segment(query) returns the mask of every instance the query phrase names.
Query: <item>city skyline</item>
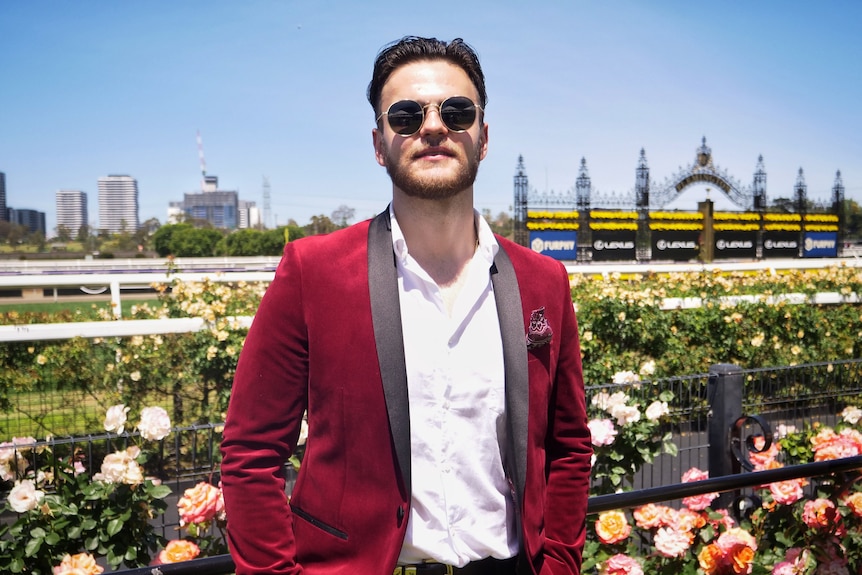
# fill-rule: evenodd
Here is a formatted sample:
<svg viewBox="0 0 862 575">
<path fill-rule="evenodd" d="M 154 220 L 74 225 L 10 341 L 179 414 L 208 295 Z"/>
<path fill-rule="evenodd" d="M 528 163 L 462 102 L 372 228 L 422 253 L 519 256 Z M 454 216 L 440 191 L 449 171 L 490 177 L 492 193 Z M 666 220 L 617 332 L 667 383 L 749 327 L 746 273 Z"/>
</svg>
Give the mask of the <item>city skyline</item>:
<svg viewBox="0 0 862 575">
<path fill-rule="evenodd" d="M 54 196 L 61 189 L 81 190 L 95 198 L 98 178 L 111 173 L 129 174 L 139 182 L 141 222 L 153 217 L 165 223 L 170 203 L 200 190 L 201 172 L 218 174 L 226 187 L 263 208 L 264 177 L 271 183 L 270 225 L 293 219 L 303 224 L 316 214 L 330 215 L 341 204 L 355 208 L 357 221 L 380 211 L 390 199 L 391 186 L 384 170 L 374 162 L 371 144 L 372 112 L 364 98 L 374 56 L 384 44 L 405 34 L 463 37 L 480 52 L 488 85 L 489 156 L 481 166 L 475 189 L 476 208 L 510 212 L 518 156 L 523 157 L 532 190 L 565 192 L 574 187 L 581 158 L 585 158 L 596 193 L 630 193 L 641 147 L 657 183 L 691 162 L 704 136 L 718 165 L 747 186 L 763 154 L 769 199 L 791 196 L 799 168 L 804 168 L 810 200 L 827 201 L 837 170 L 841 170 L 847 198 L 859 201 L 862 190 L 862 119 L 855 109 L 862 93 L 862 72 L 854 58 L 862 44 L 855 31 L 862 19 L 862 5 L 839 1 L 813 7 L 810 3 L 766 1 L 755 6 L 702 6 L 684 2 L 638 3 L 547 2 L 539 6 L 480 1 L 459 7 L 459 18 L 429 9 L 405 25 L 400 4 L 388 1 L 360 7 L 349 3 L 250 2 L 124 3 L 83 2 L 75 6 L 49 1 L 0 5 L 0 64 L 9 85 L 1 94 L 0 172 L 6 173 L 7 206 L 47 212 L 50 232 L 56 227 Z M 679 199 L 689 209 L 705 196 L 704 189 L 691 189 Z"/>
</svg>

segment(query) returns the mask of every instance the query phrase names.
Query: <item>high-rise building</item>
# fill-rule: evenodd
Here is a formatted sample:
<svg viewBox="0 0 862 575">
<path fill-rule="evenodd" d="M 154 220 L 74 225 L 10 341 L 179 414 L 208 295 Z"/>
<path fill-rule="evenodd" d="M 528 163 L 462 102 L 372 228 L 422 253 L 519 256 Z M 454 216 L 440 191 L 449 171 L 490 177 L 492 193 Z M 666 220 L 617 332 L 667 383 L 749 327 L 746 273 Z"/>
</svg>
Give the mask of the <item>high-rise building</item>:
<svg viewBox="0 0 862 575">
<path fill-rule="evenodd" d="M 260 210 L 256 207 L 256 203 L 253 201 L 238 200 L 238 227 L 241 229 L 255 229 L 261 227 L 261 217 Z"/>
<path fill-rule="evenodd" d="M 0 221 L 8 221 L 6 198 L 6 194 L 5 173 L 0 172 Z"/>
<path fill-rule="evenodd" d="M 26 227 L 32 233 L 40 232 L 46 236 L 46 222 L 45 213 L 36 210 L 28 209 L 22 209 L 8 208 L 7 212 L 10 222 Z"/>
<path fill-rule="evenodd" d="M 88 225 L 88 215 L 87 194 L 79 190 L 57 190 L 56 196 L 57 230 L 63 227 L 69 234 L 73 238 L 77 237 L 82 227 Z"/>
<path fill-rule="evenodd" d="M 99 211 L 99 229 L 112 233 L 128 232 L 132 233 L 136 232 L 139 226 L 139 209 L 137 180 L 127 175 L 109 175 L 98 179 Z"/>
<path fill-rule="evenodd" d="M 218 190 L 218 176 L 206 176 L 204 182 L 202 193 L 185 193 L 183 202 L 173 202 L 169 208 L 169 217 L 178 218 L 177 208 L 181 209 L 187 219 L 194 220 L 207 221 L 217 228 L 228 229 L 235 229 L 240 227 L 240 213 L 238 195 L 236 191 Z"/>
</svg>

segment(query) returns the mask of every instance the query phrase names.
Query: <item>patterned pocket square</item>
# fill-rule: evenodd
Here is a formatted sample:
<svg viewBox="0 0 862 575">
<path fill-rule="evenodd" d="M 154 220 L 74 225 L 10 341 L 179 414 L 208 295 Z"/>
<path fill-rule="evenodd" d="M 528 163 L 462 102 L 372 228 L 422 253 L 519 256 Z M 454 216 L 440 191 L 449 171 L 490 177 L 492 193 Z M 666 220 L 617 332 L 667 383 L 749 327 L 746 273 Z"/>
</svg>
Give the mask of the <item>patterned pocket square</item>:
<svg viewBox="0 0 862 575">
<path fill-rule="evenodd" d="M 531 312 L 530 322 L 526 338 L 526 344 L 528 349 L 535 349 L 544 345 L 550 342 L 553 336 L 553 332 L 544 314 L 546 308 L 542 307 Z"/>
</svg>

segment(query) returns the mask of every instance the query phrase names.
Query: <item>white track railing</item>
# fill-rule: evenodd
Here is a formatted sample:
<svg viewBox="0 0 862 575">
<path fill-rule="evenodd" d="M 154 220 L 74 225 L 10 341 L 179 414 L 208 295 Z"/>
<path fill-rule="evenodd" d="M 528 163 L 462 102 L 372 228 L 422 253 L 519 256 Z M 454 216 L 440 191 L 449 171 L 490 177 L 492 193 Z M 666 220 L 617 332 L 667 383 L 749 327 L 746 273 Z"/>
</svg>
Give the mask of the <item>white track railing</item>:
<svg viewBox="0 0 862 575">
<path fill-rule="evenodd" d="M 242 282 L 270 282 L 275 271 L 252 271 L 241 268 L 262 269 L 258 266 L 276 266 L 269 258 L 247 258 L 243 261 L 232 261 L 200 257 L 211 269 L 219 267 L 219 271 L 174 273 L 169 275 L 164 271 L 147 273 L 126 271 L 120 268 L 113 274 L 102 266 L 102 271 L 85 273 L 57 273 L 58 267 L 48 267 L 53 272 L 0 274 L 0 290 L 66 288 L 71 287 L 84 288 L 85 292 L 109 291 L 116 320 L 121 320 L 121 291 L 150 288 L 153 284 L 168 283 L 174 280 L 189 283 L 206 281 L 231 283 Z M 79 322 L 0 326 L 0 342 L 54 340 L 78 337 L 90 338 L 183 333 L 209 328 L 201 318 L 167 318 L 165 319 Z M 639 274 L 684 272 L 742 272 L 767 270 L 774 275 L 786 270 L 817 269 L 839 266 L 862 268 L 862 259 L 769 260 L 752 262 L 729 262 L 706 264 L 619 264 L 567 264 L 569 275 L 585 274 L 606 277 L 618 273 L 624 276 Z M 787 294 L 766 298 L 771 302 L 782 300 L 792 304 L 821 304 L 860 303 L 858 294 L 841 294 L 832 292 L 815 294 Z M 661 309 L 685 309 L 699 307 L 702 303 L 700 298 L 664 298 Z M 760 296 L 730 296 L 721 300 L 731 304 L 741 301 L 760 301 Z M 253 319 L 250 315 L 233 319 L 241 326 L 248 327 Z M 152 270 L 154 260 L 149 260 Z M 136 263 L 144 260 L 128 260 Z"/>
</svg>

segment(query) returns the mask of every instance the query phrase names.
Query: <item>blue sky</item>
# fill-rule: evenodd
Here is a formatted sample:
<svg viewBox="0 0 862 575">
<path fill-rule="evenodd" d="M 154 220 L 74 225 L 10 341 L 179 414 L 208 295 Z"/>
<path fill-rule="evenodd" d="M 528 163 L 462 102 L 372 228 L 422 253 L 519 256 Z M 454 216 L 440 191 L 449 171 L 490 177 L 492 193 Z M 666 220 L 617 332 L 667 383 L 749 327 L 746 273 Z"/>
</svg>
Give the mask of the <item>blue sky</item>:
<svg viewBox="0 0 862 575">
<path fill-rule="evenodd" d="M 201 188 L 197 135 L 200 130 L 208 174 L 219 176 L 220 186 L 262 206 L 264 176 L 271 185 L 271 225 L 293 219 L 302 224 L 343 204 L 355 208 L 357 220 L 382 210 L 392 193 L 387 175 L 374 161 L 371 134 L 374 118 L 365 96 L 374 57 L 381 46 L 406 34 L 463 38 L 476 48 L 484 65 L 488 90 L 489 151 L 475 186 L 477 208 L 510 211 L 517 158 L 522 154 L 533 190 L 563 192 L 573 187 L 581 158 L 586 158 L 595 193 L 631 191 L 640 148 L 645 149 L 653 180 L 659 183 L 693 161 L 702 137 L 706 137 L 716 164 L 749 186 L 760 154 L 765 158 L 769 198 L 791 197 L 799 167 L 804 169 L 810 199 L 829 200 L 836 170 L 841 169 L 847 197 L 862 202 L 862 3 L 855 1 L 795 1 L 723 2 L 643 1 L 461 2 L 449 3 L 226 0 L 0 1 L 0 11 L 0 170 L 6 173 L 8 206 L 46 211 L 49 229 L 55 226 L 55 191 L 76 188 L 88 192 L 91 223 L 98 224 L 97 177 L 127 173 L 139 181 L 141 219 L 166 220 L 167 204 Z M 706 190 L 691 187 L 671 207 L 693 209 Z"/>
</svg>

